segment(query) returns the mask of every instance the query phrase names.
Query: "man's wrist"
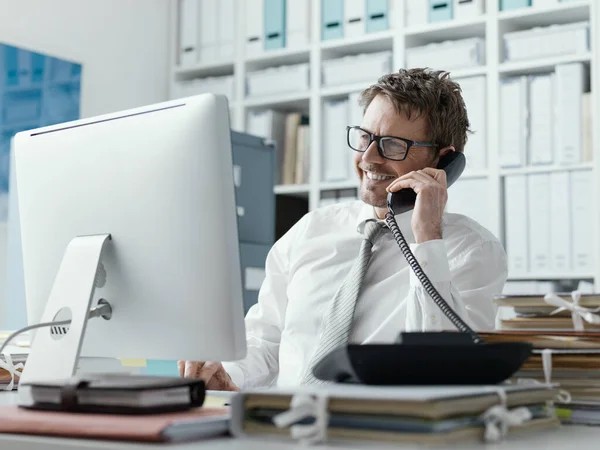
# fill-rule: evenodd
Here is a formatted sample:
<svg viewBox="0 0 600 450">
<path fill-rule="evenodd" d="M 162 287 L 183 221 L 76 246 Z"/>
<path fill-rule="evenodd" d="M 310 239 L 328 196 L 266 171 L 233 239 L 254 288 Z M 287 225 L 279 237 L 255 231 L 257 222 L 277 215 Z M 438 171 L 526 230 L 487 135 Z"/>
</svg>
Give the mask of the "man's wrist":
<svg viewBox="0 0 600 450">
<path fill-rule="evenodd" d="M 415 239 L 416 243 L 423 243 L 429 241 L 442 239 L 441 227 L 438 227 L 434 229 L 424 230 L 416 230 L 413 232 Z"/>
</svg>

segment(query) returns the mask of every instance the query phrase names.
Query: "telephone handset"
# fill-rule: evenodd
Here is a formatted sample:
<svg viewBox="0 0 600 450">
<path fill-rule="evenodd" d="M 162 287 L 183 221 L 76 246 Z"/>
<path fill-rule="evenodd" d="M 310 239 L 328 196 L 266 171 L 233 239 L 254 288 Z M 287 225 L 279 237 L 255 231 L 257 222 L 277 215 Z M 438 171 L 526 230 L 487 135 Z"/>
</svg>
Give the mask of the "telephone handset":
<svg viewBox="0 0 600 450">
<path fill-rule="evenodd" d="M 466 158 L 462 152 L 451 151 L 440 158 L 437 169 L 442 169 L 446 172 L 447 186 L 450 187 L 460 176 L 464 170 L 466 163 Z M 401 214 L 414 208 L 417 194 L 411 188 L 406 188 L 393 193 L 388 194 L 387 200 L 389 209 L 395 214 Z"/>
<path fill-rule="evenodd" d="M 444 299 L 430 281 L 413 254 L 393 216 L 413 209 L 417 194 L 410 188 L 388 194 L 388 212 L 384 218 L 409 265 L 432 300 L 460 332 L 401 332 L 395 344 L 371 344 L 359 345 L 353 344 L 335 349 L 315 365 L 313 372 L 315 378 L 326 381 L 358 383 L 376 385 L 431 385 L 454 384 L 497 384 L 511 377 L 531 355 L 532 345 L 525 342 L 494 343 L 486 344 L 476 332 L 468 326 Z M 465 168 L 466 159 L 462 153 L 452 151 L 441 158 L 437 168 L 446 170 L 448 187 L 457 180 Z"/>
</svg>

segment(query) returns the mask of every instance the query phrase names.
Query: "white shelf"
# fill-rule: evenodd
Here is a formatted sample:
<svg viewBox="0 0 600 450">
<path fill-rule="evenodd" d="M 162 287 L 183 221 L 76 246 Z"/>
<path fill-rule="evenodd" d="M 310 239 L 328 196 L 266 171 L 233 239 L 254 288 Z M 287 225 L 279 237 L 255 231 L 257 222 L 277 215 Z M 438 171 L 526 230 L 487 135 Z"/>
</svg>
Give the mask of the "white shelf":
<svg viewBox="0 0 600 450">
<path fill-rule="evenodd" d="M 308 62 L 310 57 L 310 48 L 294 48 L 290 49 L 286 49 L 267 51 L 263 54 L 249 58 L 245 60 L 246 67 L 248 71 L 255 71 L 269 67 L 273 67 L 281 65 L 288 65 Z"/>
<path fill-rule="evenodd" d="M 450 77 L 453 79 L 463 78 L 475 76 L 486 75 L 488 70 L 486 66 L 477 66 L 473 67 L 451 70 L 447 70 L 450 72 Z"/>
<path fill-rule="evenodd" d="M 248 108 L 252 108 L 261 107 L 261 108 L 274 107 L 279 109 L 292 110 L 296 109 L 299 110 L 308 110 L 309 105 L 310 93 L 308 92 L 304 92 L 300 93 L 281 94 L 263 97 L 251 97 L 247 98 L 243 101 L 243 105 Z"/>
<path fill-rule="evenodd" d="M 568 280 L 591 279 L 595 278 L 593 273 L 569 273 L 565 274 L 555 273 L 550 272 L 548 273 L 535 273 L 519 275 L 508 276 L 507 281 L 524 281 L 547 280 Z"/>
<path fill-rule="evenodd" d="M 357 179 L 355 180 L 350 180 L 335 182 L 323 182 L 319 183 L 319 188 L 321 191 L 332 190 L 351 189 L 359 187 L 359 180 Z"/>
<path fill-rule="evenodd" d="M 484 178 L 489 176 L 489 170 L 485 169 L 472 170 L 466 169 L 465 170 L 461 175 L 459 179 L 473 179 Z"/>
<path fill-rule="evenodd" d="M 498 19 L 500 26 L 515 25 L 520 29 L 524 29 L 543 26 L 547 26 L 553 24 L 560 24 L 576 22 L 588 20 L 589 16 L 589 1 L 572 1 L 557 4 L 549 7 L 534 7 L 522 8 L 509 11 L 503 11 L 498 13 Z"/>
<path fill-rule="evenodd" d="M 319 45 L 323 59 L 330 59 L 351 54 L 368 53 L 389 50 L 393 50 L 394 33 L 393 29 L 386 31 L 368 34 L 351 38 L 321 41 Z"/>
<path fill-rule="evenodd" d="M 275 194 L 284 195 L 300 195 L 307 196 L 310 190 L 310 184 L 291 184 L 289 185 L 279 185 L 275 186 L 274 190 Z"/>
<path fill-rule="evenodd" d="M 555 165 L 545 166 L 532 166 L 516 168 L 505 168 L 500 170 L 501 176 L 515 175 L 537 173 L 543 173 L 560 172 L 580 170 L 592 170 L 594 166 L 590 161 L 585 163 L 570 165 L 563 165 L 559 166 Z"/>
<path fill-rule="evenodd" d="M 234 62 L 230 61 L 222 62 L 207 63 L 190 66 L 176 66 L 173 70 L 173 74 L 176 79 L 181 80 L 203 77 L 219 76 L 228 75 L 233 75 L 234 71 Z"/>
<path fill-rule="evenodd" d="M 404 34 L 407 41 L 407 47 L 411 47 L 421 45 L 432 42 L 439 42 L 447 40 L 453 40 L 472 37 L 484 37 L 487 17 L 485 14 L 474 18 L 458 20 L 458 19 L 428 24 L 416 27 L 410 27 L 405 30 Z"/>
<path fill-rule="evenodd" d="M 549 72 L 554 71 L 556 65 L 577 62 L 589 62 L 591 59 L 591 53 L 583 53 L 585 54 L 567 55 L 556 56 L 539 59 L 520 61 L 511 61 L 499 64 L 499 73 L 504 76 L 513 76 L 536 73 Z"/>
<path fill-rule="evenodd" d="M 322 87 L 320 91 L 320 96 L 325 99 L 329 98 L 340 97 L 347 95 L 351 93 L 358 92 L 362 91 L 371 84 L 367 82 L 338 86 L 326 87 Z"/>
</svg>

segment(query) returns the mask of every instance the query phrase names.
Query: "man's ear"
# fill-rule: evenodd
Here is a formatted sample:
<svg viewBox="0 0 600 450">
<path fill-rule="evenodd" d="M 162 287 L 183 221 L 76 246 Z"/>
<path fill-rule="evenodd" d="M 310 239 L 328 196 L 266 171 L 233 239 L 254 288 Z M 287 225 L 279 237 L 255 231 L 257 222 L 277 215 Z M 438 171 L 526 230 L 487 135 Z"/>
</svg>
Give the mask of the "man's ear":
<svg viewBox="0 0 600 450">
<path fill-rule="evenodd" d="M 432 167 L 436 168 L 438 166 L 439 162 L 440 159 L 447 154 L 452 151 L 456 151 L 454 146 L 446 146 L 439 151 L 437 156 L 434 161 Z"/>
</svg>

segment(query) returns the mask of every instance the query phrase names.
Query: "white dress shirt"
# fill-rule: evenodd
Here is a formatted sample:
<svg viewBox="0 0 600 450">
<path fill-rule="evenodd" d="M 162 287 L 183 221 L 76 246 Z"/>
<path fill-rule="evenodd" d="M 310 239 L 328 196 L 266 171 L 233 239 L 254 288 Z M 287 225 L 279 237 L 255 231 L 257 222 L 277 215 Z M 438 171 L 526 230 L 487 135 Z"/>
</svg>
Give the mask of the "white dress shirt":
<svg viewBox="0 0 600 450">
<path fill-rule="evenodd" d="M 266 260 L 266 277 L 260 290 L 258 303 L 249 310 L 245 319 L 248 351 L 245 360 L 223 363 L 234 383 L 241 388 L 275 385 L 283 386 L 298 385 L 318 344 L 318 337 L 331 300 L 357 257 L 363 236 L 360 232 L 366 220 L 376 218 L 373 207 L 358 201 L 321 208 L 307 214 L 273 246 Z M 476 222 L 462 215 L 445 213 L 443 217 L 442 239 L 416 244 L 411 228 L 412 211 L 396 216 L 398 225 L 423 269 L 442 296 L 467 323 L 476 329 L 493 329 L 496 310 L 491 298 L 501 292 L 507 276 L 506 254 L 498 239 Z M 364 279 L 362 291 L 357 301 L 353 325 L 349 339 L 351 343 L 393 343 L 400 331 L 456 330 L 425 291 L 407 263 L 388 228 L 374 242 L 372 258 Z"/>
</svg>

